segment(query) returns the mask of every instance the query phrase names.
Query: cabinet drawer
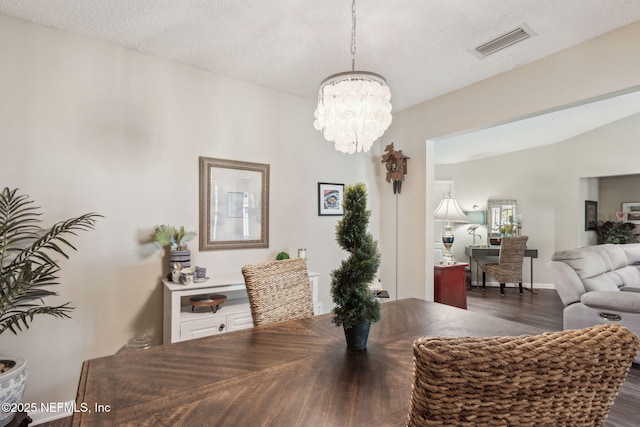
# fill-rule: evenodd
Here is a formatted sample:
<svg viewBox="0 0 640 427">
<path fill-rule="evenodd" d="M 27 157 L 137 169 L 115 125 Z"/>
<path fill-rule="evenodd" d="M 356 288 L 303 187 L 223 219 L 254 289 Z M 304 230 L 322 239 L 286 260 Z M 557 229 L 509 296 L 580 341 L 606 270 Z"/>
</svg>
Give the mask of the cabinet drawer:
<svg viewBox="0 0 640 427">
<path fill-rule="evenodd" d="M 189 321 L 180 322 L 180 341 L 209 336 L 221 333 L 227 331 L 226 321 L 228 316 L 211 316 L 207 318 Z"/>
<path fill-rule="evenodd" d="M 253 321 L 250 310 L 246 312 L 244 312 L 233 314 L 228 315 L 228 331 L 231 331 L 245 329 L 253 327 Z"/>
</svg>

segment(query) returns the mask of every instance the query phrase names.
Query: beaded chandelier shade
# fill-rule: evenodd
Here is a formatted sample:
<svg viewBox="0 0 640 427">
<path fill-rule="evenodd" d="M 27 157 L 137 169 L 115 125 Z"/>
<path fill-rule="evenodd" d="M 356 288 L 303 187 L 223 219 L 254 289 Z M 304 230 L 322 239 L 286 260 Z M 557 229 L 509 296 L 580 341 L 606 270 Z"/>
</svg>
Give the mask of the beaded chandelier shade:
<svg viewBox="0 0 640 427">
<path fill-rule="evenodd" d="M 392 121 L 391 111 L 392 107 L 390 101 L 391 95 L 385 79 L 380 75 L 375 73 L 362 71 L 355 71 L 355 47 L 356 17 L 355 0 L 352 1 L 352 37 L 351 41 L 352 71 L 335 74 L 328 77 L 321 84 L 318 96 L 318 105 L 314 114 L 315 118 L 314 127 L 322 132 L 326 140 L 334 142 L 336 150 L 346 153 L 351 153 L 369 150 L 375 140 L 382 136 Z"/>
</svg>

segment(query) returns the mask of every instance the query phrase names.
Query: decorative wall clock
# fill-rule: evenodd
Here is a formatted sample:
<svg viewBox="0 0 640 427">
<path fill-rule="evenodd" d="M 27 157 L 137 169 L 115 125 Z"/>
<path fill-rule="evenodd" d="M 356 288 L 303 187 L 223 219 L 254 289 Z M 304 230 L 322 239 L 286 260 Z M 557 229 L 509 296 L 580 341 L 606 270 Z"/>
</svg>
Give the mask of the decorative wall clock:
<svg viewBox="0 0 640 427">
<path fill-rule="evenodd" d="M 382 156 L 382 161 L 386 166 L 386 182 L 393 182 L 393 190 L 394 194 L 399 194 L 401 191 L 402 182 L 407 172 L 407 160 L 410 158 L 402 154 L 402 150 L 394 150 L 394 145 L 391 143 L 385 147 L 385 152 Z"/>
</svg>

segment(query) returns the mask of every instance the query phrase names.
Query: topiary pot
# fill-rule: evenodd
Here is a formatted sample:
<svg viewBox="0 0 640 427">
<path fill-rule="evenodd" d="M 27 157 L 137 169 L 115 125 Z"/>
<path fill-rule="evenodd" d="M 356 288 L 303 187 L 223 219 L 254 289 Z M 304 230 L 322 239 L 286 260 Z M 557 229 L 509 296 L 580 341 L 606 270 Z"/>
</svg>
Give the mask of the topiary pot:
<svg viewBox="0 0 640 427">
<path fill-rule="evenodd" d="M 4 427 L 12 421 L 16 414 L 12 407 L 17 405 L 21 400 L 26 386 L 27 376 L 26 366 L 27 362 L 24 358 L 16 357 L 0 356 L 0 364 L 3 364 L 5 367 L 10 366 L 8 370 L 0 374 L 0 399 L 3 409 L 0 413 L 0 427 Z M 4 410 L 7 403 L 10 411 Z"/>
<path fill-rule="evenodd" d="M 371 323 L 361 323 L 353 326 L 349 328 L 344 327 L 345 338 L 347 344 L 347 348 L 351 350 L 366 350 L 367 344 Z"/>
</svg>

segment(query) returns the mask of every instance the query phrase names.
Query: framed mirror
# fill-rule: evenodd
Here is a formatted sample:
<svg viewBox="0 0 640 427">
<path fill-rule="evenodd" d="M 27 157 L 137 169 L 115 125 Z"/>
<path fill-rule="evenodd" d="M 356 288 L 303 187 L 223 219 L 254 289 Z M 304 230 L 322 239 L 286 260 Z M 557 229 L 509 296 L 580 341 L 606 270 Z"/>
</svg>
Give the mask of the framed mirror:
<svg viewBox="0 0 640 427">
<path fill-rule="evenodd" d="M 269 165 L 204 157 L 199 157 L 200 209 L 199 247 L 201 251 L 229 249 L 262 248 L 269 247 Z"/>
<path fill-rule="evenodd" d="M 495 200 L 489 199 L 487 203 L 487 220 L 488 234 L 491 236 L 500 236 L 501 231 L 500 230 L 504 225 L 511 224 L 515 224 L 517 219 L 517 205 L 516 200 Z"/>
</svg>

